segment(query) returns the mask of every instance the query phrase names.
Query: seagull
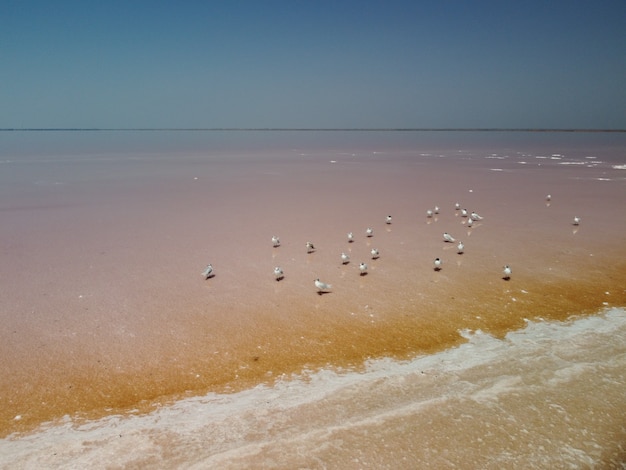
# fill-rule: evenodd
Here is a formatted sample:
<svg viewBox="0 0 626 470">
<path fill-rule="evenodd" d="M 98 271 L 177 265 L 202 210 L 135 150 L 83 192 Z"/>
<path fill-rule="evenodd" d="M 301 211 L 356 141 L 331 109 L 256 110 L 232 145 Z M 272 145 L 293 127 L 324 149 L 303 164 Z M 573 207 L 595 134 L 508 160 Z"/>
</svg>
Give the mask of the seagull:
<svg viewBox="0 0 626 470">
<path fill-rule="evenodd" d="M 577 216 L 575 216 L 573 220 L 573 225 L 578 226 L 580 224 L 580 220 L 582 220 Z"/>
<path fill-rule="evenodd" d="M 457 246 L 457 253 L 459 254 L 463 254 L 464 250 L 464 245 L 462 241 L 459 241 L 458 245 Z"/>
<path fill-rule="evenodd" d="M 379 257 L 379 250 L 375 248 L 374 247 L 371 251 L 372 259 L 378 259 Z"/>
<path fill-rule="evenodd" d="M 440 210 L 438 206 L 435 206 L 433 210 L 434 214 L 439 214 L 439 212 Z"/>
<path fill-rule="evenodd" d="M 473 211 L 470 216 L 472 220 L 477 221 L 481 220 L 484 218 L 478 214 L 474 211 Z"/>
<path fill-rule="evenodd" d="M 446 232 L 443 235 L 444 242 L 454 242 L 455 240 L 451 235 Z"/>
<path fill-rule="evenodd" d="M 466 209 L 462 209 L 461 212 L 461 216 L 463 217 L 467 217 L 468 215 L 468 213 Z"/>
<path fill-rule="evenodd" d="M 204 279 L 208 279 L 213 276 L 213 268 L 211 264 L 208 264 L 204 271 L 200 274 L 206 278 Z"/>
<path fill-rule="evenodd" d="M 348 242 L 351 243 L 354 241 L 354 237 L 352 232 L 350 232 L 347 234 Z"/>
<path fill-rule="evenodd" d="M 456 202 L 458 203 L 455 203 L 455 210 L 460 210 L 461 208 L 461 207 L 460 203 Z"/>
<path fill-rule="evenodd" d="M 512 271 L 509 265 L 505 265 L 503 269 L 503 279 L 505 280 L 509 280 L 511 277 Z"/>
<path fill-rule="evenodd" d="M 284 279 L 284 273 L 283 269 L 279 267 L 275 267 L 274 270 L 274 274 L 277 281 L 280 281 L 283 277 Z"/>
<path fill-rule="evenodd" d="M 280 242 L 279 237 L 275 236 L 272 237 L 272 242 L 274 247 L 278 247 L 280 244 Z"/>
<path fill-rule="evenodd" d="M 436 258 L 434 261 L 434 267 L 435 271 L 439 271 L 441 269 L 442 261 L 440 258 Z"/>
<path fill-rule="evenodd" d="M 372 237 L 373 235 L 373 229 L 368 227 L 366 230 L 366 233 L 367 237 Z"/>
<path fill-rule="evenodd" d="M 312 242 L 308 242 L 306 243 L 307 253 L 311 253 L 311 252 L 315 251 L 315 248 Z"/>
<path fill-rule="evenodd" d="M 470 218 L 469 218 L 467 222 L 467 226 L 470 227 L 474 226 L 473 225 L 474 219 Z"/>
<path fill-rule="evenodd" d="M 314 280 L 316 286 L 318 290 L 318 293 L 322 293 L 324 291 L 330 290 L 332 287 L 332 285 L 323 282 L 318 278 Z"/>
<path fill-rule="evenodd" d="M 551 201 L 551 196 L 552 195 L 548 194 L 545 199 L 547 202 Z"/>
<path fill-rule="evenodd" d="M 429 209 L 429 210 L 426 211 L 426 214 L 428 218 L 432 218 L 433 216 L 433 211 Z"/>
<path fill-rule="evenodd" d="M 366 274 L 367 274 L 368 265 L 365 263 L 361 262 L 359 266 L 360 274 L 362 276 Z"/>
<path fill-rule="evenodd" d="M 387 215 L 386 218 L 386 224 L 391 224 L 392 220 L 392 219 L 391 215 Z"/>
<path fill-rule="evenodd" d="M 341 253 L 342 264 L 348 264 L 350 259 L 349 255 L 344 252 Z"/>
</svg>

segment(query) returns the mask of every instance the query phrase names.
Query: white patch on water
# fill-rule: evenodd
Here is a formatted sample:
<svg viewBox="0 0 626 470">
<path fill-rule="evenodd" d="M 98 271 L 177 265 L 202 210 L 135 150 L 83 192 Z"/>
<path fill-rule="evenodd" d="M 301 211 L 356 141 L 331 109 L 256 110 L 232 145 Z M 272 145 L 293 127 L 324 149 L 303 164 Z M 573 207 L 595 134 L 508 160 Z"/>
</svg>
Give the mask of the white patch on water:
<svg viewBox="0 0 626 470">
<path fill-rule="evenodd" d="M 342 467 L 358 458 L 361 467 L 376 466 L 377 458 L 393 468 L 441 463 L 436 446 L 445 447 L 447 466 L 496 467 L 503 466 L 545 468 L 560 464 L 575 468 L 598 465 L 600 457 L 614 450 L 612 443 L 588 429 L 577 429 L 568 398 L 560 404 L 556 397 L 571 391 L 576 381 L 586 384 L 590 379 L 619 392 L 624 384 L 617 379 L 613 385 L 607 371 L 623 371 L 626 365 L 626 348 L 621 339 L 626 335 L 626 309 L 614 308 L 567 322 L 527 321 L 526 327 L 498 339 L 481 331 L 462 330 L 458 332 L 467 342 L 455 348 L 405 361 L 382 359 L 369 361 L 363 373 L 326 370 L 303 372 L 300 376 L 233 394 L 215 394 L 185 399 L 145 415 L 113 416 L 83 424 L 68 419 L 27 436 L 11 436 L 0 441 L 0 467 L 5 468 L 94 468 L 135 466 L 203 468 L 295 467 Z M 453 432 L 467 440 L 447 446 Z M 559 428 L 564 435 L 550 432 L 551 425 Z M 584 420 L 594 410 L 581 410 Z M 398 443 L 403 451 L 394 450 L 393 443 Z M 521 402 L 529 395 L 531 405 Z"/>
<path fill-rule="evenodd" d="M 626 164 L 624 165 L 612 165 L 612 167 L 613 169 L 626 170 Z"/>
</svg>

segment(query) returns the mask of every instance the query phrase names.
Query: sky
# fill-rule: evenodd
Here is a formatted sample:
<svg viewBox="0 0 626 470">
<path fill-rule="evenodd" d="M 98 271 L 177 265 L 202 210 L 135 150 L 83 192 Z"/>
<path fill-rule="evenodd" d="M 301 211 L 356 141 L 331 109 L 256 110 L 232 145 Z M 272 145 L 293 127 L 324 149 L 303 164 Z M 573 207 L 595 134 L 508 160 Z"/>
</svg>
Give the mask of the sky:
<svg viewBox="0 0 626 470">
<path fill-rule="evenodd" d="M 626 129 L 626 4 L 625 0 L 483 1 L 392 1 L 343 0 L 229 1 L 54 1 L 4 0 L 0 6 L 0 128 L 213 128 L 217 127 L 292 128 L 565 128 Z"/>
</svg>

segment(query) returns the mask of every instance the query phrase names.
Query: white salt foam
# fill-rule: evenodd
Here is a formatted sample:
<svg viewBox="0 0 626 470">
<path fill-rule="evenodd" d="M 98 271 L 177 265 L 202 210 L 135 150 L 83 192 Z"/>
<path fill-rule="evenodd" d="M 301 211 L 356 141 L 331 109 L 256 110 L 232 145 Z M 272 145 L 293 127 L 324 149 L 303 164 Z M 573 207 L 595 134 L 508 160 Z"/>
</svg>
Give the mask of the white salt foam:
<svg viewBox="0 0 626 470">
<path fill-rule="evenodd" d="M 626 309 L 612 308 L 594 315 L 565 322 L 527 322 L 526 328 L 507 334 L 503 340 L 479 331 L 464 330 L 459 332 L 468 341 L 458 347 L 406 361 L 382 359 L 369 362 L 364 373 L 325 370 L 304 373 L 294 378 L 285 378 L 272 387 L 264 386 L 228 395 L 211 393 L 203 397 L 186 399 L 143 416 L 114 416 L 82 424 L 67 418 L 64 422 L 46 426 L 36 433 L 24 436 L 11 436 L 0 441 L 0 467 L 7 468 L 141 466 L 208 468 L 253 465 L 299 466 L 308 462 L 298 452 L 316 455 L 329 466 L 342 464 L 343 453 L 351 453 L 350 446 L 342 447 L 347 436 L 373 429 L 388 432 L 405 420 L 426 420 L 435 410 L 459 407 L 458 413 L 467 412 L 462 403 L 477 403 L 469 410 L 487 408 L 487 415 L 476 415 L 470 419 L 489 420 L 492 404 L 511 396 L 558 387 L 572 388 L 568 385 L 585 373 L 590 376 L 610 368 L 624 369 L 626 352 L 612 349 L 626 333 Z M 563 455 L 538 448 L 522 450 L 507 456 L 506 463 L 528 464 L 541 457 L 543 463 L 551 464 L 565 457 L 572 466 L 597 464 L 597 456 L 568 441 L 572 451 Z M 549 408 L 555 417 L 544 416 L 544 420 L 557 419 L 568 413 L 558 402 L 549 402 Z M 527 410 L 511 416 L 518 430 L 532 428 L 533 422 L 523 422 Z M 368 444 L 383 457 L 385 448 L 377 439 Z M 337 442 L 335 452 L 328 454 L 324 443 Z M 608 445 L 588 434 L 585 439 L 598 445 Z M 460 453 L 471 452 L 471 447 L 459 445 L 455 452 Z M 493 464 L 504 461 L 494 448 Z M 484 448 L 475 462 L 487 462 Z M 384 459 L 392 464 L 395 454 L 391 451 Z M 531 439 L 532 433 L 523 433 L 517 437 Z M 437 439 L 437 430 L 433 427 L 431 439 Z M 487 438 L 481 433 L 476 442 Z M 452 450 L 448 458 L 456 461 Z M 426 455 L 420 463 L 429 463 Z"/>
</svg>

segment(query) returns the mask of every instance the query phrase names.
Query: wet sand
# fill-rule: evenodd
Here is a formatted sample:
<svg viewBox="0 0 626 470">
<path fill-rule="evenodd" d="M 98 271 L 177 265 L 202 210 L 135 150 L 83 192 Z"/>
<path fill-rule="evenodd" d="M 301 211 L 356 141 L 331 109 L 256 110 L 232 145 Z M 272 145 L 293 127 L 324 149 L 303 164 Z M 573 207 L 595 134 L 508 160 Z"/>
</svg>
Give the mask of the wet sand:
<svg viewBox="0 0 626 470">
<path fill-rule="evenodd" d="M 521 148 L 514 151 L 498 147 L 440 151 L 416 145 L 410 148 L 285 149 L 244 153 L 212 152 L 177 155 L 120 155 L 5 159 L 2 166 L 12 172 L 10 189 L 4 186 L 2 203 L 1 332 L 1 434 L 30 431 L 43 422 L 70 416 L 75 419 L 148 411 L 181 398 L 215 392 L 237 392 L 319 368 L 363 370 L 366 360 L 387 357 L 403 359 L 444 350 L 468 341 L 458 331 L 479 330 L 499 338 L 526 325 L 526 319 L 563 320 L 574 314 L 594 314 L 604 306 L 626 306 L 626 220 L 622 212 L 626 193 L 626 170 L 612 167 L 623 163 L 623 147 L 600 154 Z M 456 202 L 485 218 L 470 228 L 454 208 Z M 456 244 L 443 243 L 443 231 L 465 242 L 465 254 L 456 254 Z M 334 286 L 330 294 L 318 295 L 312 281 L 318 277 Z M 207 262 L 213 263 L 216 276 L 205 281 L 200 274 Z M 502 280 L 502 265 L 510 264 L 514 273 L 509 281 Z M 277 283 L 272 270 L 279 264 L 286 277 Z M 358 274 L 360 260 L 371 266 L 366 277 Z M 441 256 L 444 267 L 436 273 L 431 260 Z M 430 220 L 425 213 L 437 204 L 442 210 Z M 339 254 L 348 251 L 352 262 L 342 266 Z M 272 248 L 271 235 L 280 235 L 281 247 Z M 381 258 L 371 261 L 370 248 L 379 248 Z M 308 255 L 305 241 L 313 241 L 317 249 Z M 355 233 L 355 243 L 347 244 L 346 232 Z M 571 225 L 575 214 L 582 218 L 580 226 Z M 374 237 L 365 237 L 367 226 L 374 228 Z M 387 214 L 394 216 L 391 226 L 384 223 Z"/>
</svg>

